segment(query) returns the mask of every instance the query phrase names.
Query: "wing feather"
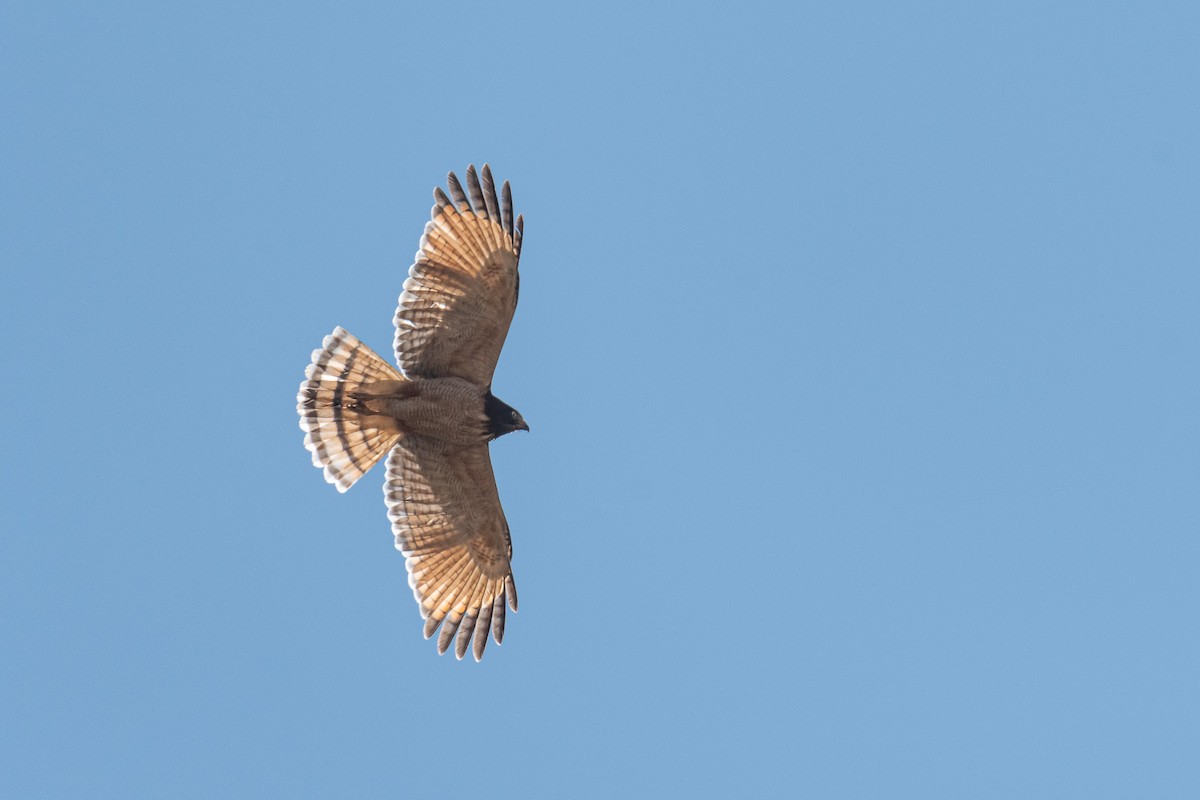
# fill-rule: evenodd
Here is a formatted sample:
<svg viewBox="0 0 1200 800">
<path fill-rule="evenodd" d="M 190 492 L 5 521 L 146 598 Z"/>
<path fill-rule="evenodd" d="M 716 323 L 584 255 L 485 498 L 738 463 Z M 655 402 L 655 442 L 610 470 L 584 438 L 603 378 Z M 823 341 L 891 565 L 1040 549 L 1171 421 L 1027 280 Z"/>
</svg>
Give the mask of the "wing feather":
<svg viewBox="0 0 1200 800">
<path fill-rule="evenodd" d="M 471 208 L 468 199 L 456 174 L 451 171 L 447 177 L 447 185 L 451 196 L 460 210 L 466 212 L 470 212 Z"/>
<path fill-rule="evenodd" d="M 501 222 L 498 199 L 492 174 L 489 165 L 484 164 L 482 171 L 483 191 L 488 219 L 496 222 Z M 492 233 L 494 246 L 503 247 L 503 240 L 504 228 L 493 225 L 489 227 Z"/>
<path fill-rule="evenodd" d="M 459 626 L 455 642 L 455 655 L 458 660 L 462 659 L 470 643 L 479 615 L 482 604 L 482 599 L 488 580 L 481 573 L 479 579 L 470 596 L 469 600 L 463 603 L 462 619 Z"/>
<path fill-rule="evenodd" d="M 473 656 L 476 661 L 480 661 L 487 643 L 491 622 L 494 587 L 494 582 L 489 581 L 488 590 L 485 594 L 481 603 L 479 617 L 476 623 L 473 648 Z"/>
<path fill-rule="evenodd" d="M 514 232 L 513 221 L 513 205 L 510 185 L 508 181 L 505 181 L 502 187 L 501 198 L 501 210 L 502 228 L 505 233 L 511 238 Z"/>
<path fill-rule="evenodd" d="M 468 166 L 466 174 L 467 182 L 471 205 L 473 210 L 476 215 L 481 215 L 485 220 L 487 217 L 486 204 L 482 188 L 478 174 L 473 164 Z"/>
<path fill-rule="evenodd" d="M 497 644 L 503 639 L 503 607 L 505 598 L 516 611 L 511 568 L 511 541 L 499 498 L 486 444 L 461 448 L 411 434 L 403 434 L 388 456 L 385 492 L 397 548 L 405 555 L 410 584 L 424 620 L 424 634 L 427 639 L 441 627 L 436 646 L 443 654 L 454 640 L 456 657 L 462 658 L 473 638 L 475 659 L 481 658 L 489 626 Z"/>
<path fill-rule="evenodd" d="M 470 165 L 467 172 L 467 182 L 473 208 L 478 221 L 477 233 L 481 236 L 483 245 L 489 250 L 495 250 L 504 246 L 501 238 L 502 230 L 499 224 L 499 220 L 493 209 L 495 208 L 494 187 L 489 188 L 491 183 L 490 168 L 485 163 L 484 168 L 485 182 L 481 182 L 480 175 L 476 173 L 474 166 Z M 492 199 L 489 203 L 489 193 Z"/>
<path fill-rule="evenodd" d="M 502 643 L 504 634 L 506 610 L 505 601 L 505 594 L 502 589 L 496 596 L 493 602 L 492 612 L 493 614 L 492 631 L 493 637 L 498 644 Z"/>
<path fill-rule="evenodd" d="M 468 251 L 472 260 L 478 259 L 485 256 L 490 249 L 480 238 L 477 223 L 477 211 L 465 194 L 461 184 L 457 184 L 457 178 L 453 173 L 449 173 L 449 177 L 455 179 L 457 187 L 457 193 L 452 191 L 452 196 L 456 197 L 456 213 L 465 236 Z M 472 175 L 468 171 L 468 183 Z"/>
<path fill-rule="evenodd" d="M 503 242 L 499 240 L 498 235 L 500 231 L 499 224 L 489 218 L 479 179 L 472 164 L 468 170 L 467 176 L 472 205 L 472 218 L 470 222 L 470 231 L 477 248 L 477 256 L 485 260 L 494 252 L 503 248 Z"/>
<path fill-rule="evenodd" d="M 472 165 L 466 172 L 466 190 L 453 172 L 447 176 L 447 190 L 435 189 L 432 211 L 399 301 L 395 319 L 395 356 L 405 373 L 415 377 L 461 377 L 483 386 L 489 386 L 517 304 L 518 268 L 523 219 L 519 216 L 513 225 L 511 190 L 506 182 L 498 199 L 489 165 L 484 165 L 482 182 Z"/>
<path fill-rule="evenodd" d="M 436 620 L 444 620 L 452 611 L 458 594 L 462 589 L 462 585 L 473 576 L 475 569 L 468 554 L 464 553 L 463 557 L 457 562 L 453 570 L 437 576 L 434 590 L 427 595 L 427 603 L 430 617 Z"/>
<path fill-rule="evenodd" d="M 508 597 L 508 602 L 511 608 L 515 613 L 518 609 L 517 592 L 511 573 L 505 577 L 505 586 Z"/>
</svg>

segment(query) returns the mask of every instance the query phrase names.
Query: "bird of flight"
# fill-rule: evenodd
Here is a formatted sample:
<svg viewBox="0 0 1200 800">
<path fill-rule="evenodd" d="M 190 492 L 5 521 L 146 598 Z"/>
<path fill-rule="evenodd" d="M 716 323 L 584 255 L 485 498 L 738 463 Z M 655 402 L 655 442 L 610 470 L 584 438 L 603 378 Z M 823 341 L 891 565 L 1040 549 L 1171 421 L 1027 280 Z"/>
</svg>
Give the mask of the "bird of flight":
<svg viewBox="0 0 1200 800">
<path fill-rule="evenodd" d="M 492 376 L 517 304 L 523 217 L 514 219 L 510 186 L 506 180 L 498 196 L 489 166 L 485 164 L 479 174 L 471 164 L 466 171 L 466 190 L 452 171 L 447 178 L 448 195 L 436 187 L 434 205 L 396 310 L 394 349 L 398 370 L 340 326 L 314 352 L 296 401 L 305 444 L 326 479 L 342 493 L 386 455 L 385 498 L 397 549 L 404 553 L 409 579 L 429 638 L 441 626 L 437 641 L 439 655 L 453 643 L 459 660 L 470 646 L 477 661 L 482 657 L 490 632 L 498 645 L 503 640 L 506 604 L 516 612 L 517 597 L 511 569 L 512 545 L 490 462 L 488 443 L 509 432 L 529 429 L 520 413 L 491 394 Z"/>
</svg>

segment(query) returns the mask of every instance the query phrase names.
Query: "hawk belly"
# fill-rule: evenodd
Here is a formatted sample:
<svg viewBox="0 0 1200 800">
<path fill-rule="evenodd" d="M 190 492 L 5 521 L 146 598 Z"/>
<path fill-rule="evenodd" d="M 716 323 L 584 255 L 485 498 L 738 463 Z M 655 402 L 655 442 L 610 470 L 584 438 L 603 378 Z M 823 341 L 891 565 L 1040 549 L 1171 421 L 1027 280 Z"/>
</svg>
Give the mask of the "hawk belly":
<svg viewBox="0 0 1200 800">
<path fill-rule="evenodd" d="M 394 419 L 401 430 L 454 445 L 477 445 L 489 441 L 488 418 L 484 409 L 484 390 L 461 378 L 413 379 L 395 387 L 389 386 L 377 394 L 371 385 L 363 387 L 362 401 L 370 411 Z"/>
</svg>

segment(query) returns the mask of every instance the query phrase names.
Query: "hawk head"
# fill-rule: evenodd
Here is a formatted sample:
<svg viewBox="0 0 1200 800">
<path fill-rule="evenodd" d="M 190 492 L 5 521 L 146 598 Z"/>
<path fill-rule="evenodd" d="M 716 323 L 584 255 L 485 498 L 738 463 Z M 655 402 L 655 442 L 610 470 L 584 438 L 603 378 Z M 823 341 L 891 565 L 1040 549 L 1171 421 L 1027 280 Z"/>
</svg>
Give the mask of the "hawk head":
<svg viewBox="0 0 1200 800">
<path fill-rule="evenodd" d="M 493 440 L 507 433 L 518 430 L 528 431 L 529 427 L 518 411 L 497 398 L 488 391 L 485 396 L 485 410 L 488 420 L 488 430 Z"/>
</svg>

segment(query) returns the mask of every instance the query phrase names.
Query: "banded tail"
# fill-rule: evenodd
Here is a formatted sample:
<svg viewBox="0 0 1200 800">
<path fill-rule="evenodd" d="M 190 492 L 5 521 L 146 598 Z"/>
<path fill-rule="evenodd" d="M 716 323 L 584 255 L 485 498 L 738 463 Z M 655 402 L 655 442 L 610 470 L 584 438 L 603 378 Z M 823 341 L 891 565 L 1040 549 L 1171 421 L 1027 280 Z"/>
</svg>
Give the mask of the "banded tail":
<svg viewBox="0 0 1200 800">
<path fill-rule="evenodd" d="M 297 399 L 300 426 L 306 433 L 304 444 L 311 453 L 314 466 L 323 469 L 325 479 L 336 486 L 339 492 L 345 492 L 391 449 L 401 433 L 393 418 L 371 414 L 362 401 L 362 389 L 381 382 L 394 386 L 408 382 L 398 370 L 344 329 L 337 327 L 323 342 L 322 349 L 313 351 L 312 361 L 306 369 L 306 380 L 301 384 Z"/>
</svg>

